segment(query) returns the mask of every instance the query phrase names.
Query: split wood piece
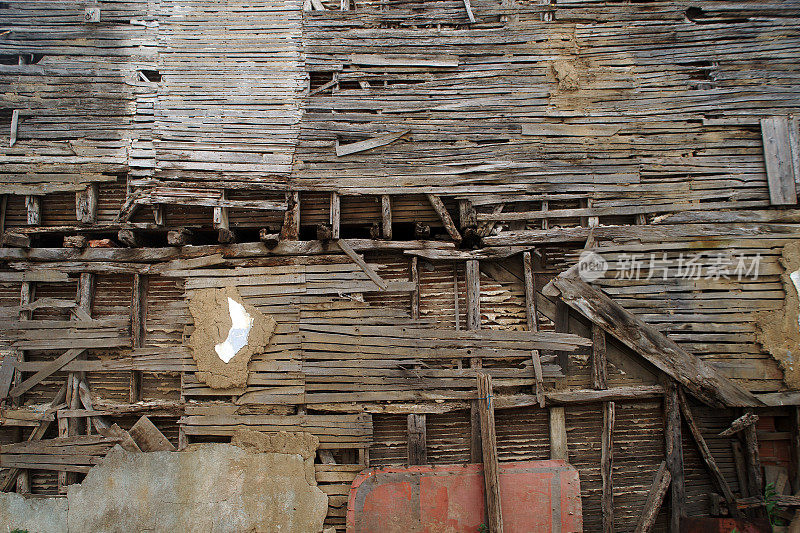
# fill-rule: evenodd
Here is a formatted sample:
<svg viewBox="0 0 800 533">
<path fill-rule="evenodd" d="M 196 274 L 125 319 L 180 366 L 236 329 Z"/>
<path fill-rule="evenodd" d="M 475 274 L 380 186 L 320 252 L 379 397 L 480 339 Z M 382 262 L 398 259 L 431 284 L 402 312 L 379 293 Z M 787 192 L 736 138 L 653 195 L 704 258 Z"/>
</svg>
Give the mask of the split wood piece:
<svg viewBox="0 0 800 533">
<path fill-rule="evenodd" d="M 75 348 L 69 350 L 27 379 L 10 391 L 9 395 L 13 397 L 19 396 L 29 390 L 44 379 L 63 368 L 67 364 L 85 352 L 86 348 Z"/>
<path fill-rule="evenodd" d="M 17 109 L 12 110 L 12 116 L 10 128 L 10 135 L 9 146 L 12 147 L 16 144 L 17 140 L 20 111 Z"/>
<path fill-rule="evenodd" d="M 685 493 L 681 425 L 681 418 L 677 386 L 674 382 L 670 381 L 664 398 L 665 402 L 666 429 L 665 433 L 666 445 L 666 462 L 672 478 L 671 489 L 670 522 L 669 529 L 670 533 L 680 533 L 680 521 L 686 514 L 686 497 Z"/>
<path fill-rule="evenodd" d="M 4 355 L 0 364 L 0 399 L 4 399 L 9 395 L 9 391 L 13 380 L 15 364 L 17 357 L 14 355 Z"/>
<path fill-rule="evenodd" d="M 683 391 L 679 387 L 678 392 L 679 402 L 681 411 L 704 461 L 706 464 L 715 482 L 722 492 L 728 504 L 732 516 L 737 517 L 739 514 L 736 509 L 736 499 L 727 482 L 720 471 L 702 434 L 700 429 L 697 425 L 687 399 Z"/>
<path fill-rule="evenodd" d="M 299 239 L 300 223 L 300 195 L 298 191 L 293 191 L 286 194 L 287 209 L 284 215 L 283 225 L 280 232 L 281 238 L 283 240 L 295 241 Z"/>
<path fill-rule="evenodd" d="M 169 230 L 167 233 L 167 244 L 170 246 L 183 246 L 191 244 L 193 235 L 193 233 L 190 229 L 186 228 L 182 228 L 177 230 Z"/>
<path fill-rule="evenodd" d="M 407 453 L 409 465 L 423 465 L 427 463 L 426 426 L 426 414 L 409 414 L 407 418 L 408 440 Z"/>
<path fill-rule="evenodd" d="M 134 274 L 132 290 L 131 312 L 131 348 L 139 348 L 144 346 L 146 298 L 148 280 L 147 276 L 139 274 Z M 131 403 L 135 403 L 141 400 L 141 389 L 142 375 L 141 371 L 135 370 L 131 370 L 129 377 L 129 399 Z"/>
<path fill-rule="evenodd" d="M 641 514 L 636 526 L 634 533 L 647 533 L 652 529 L 664 500 L 671 481 L 671 475 L 667 467 L 666 461 L 663 461 L 657 471 L 651 486 Z"/>
<path fill-rule="evenodd" d="M 218 230 L 230 230 L 229 212 L 228 207 L 216 206 L 213 209 L 213 227 Z M 222 190 L 221 197 L 221 201 L 227 200 L 227 192 Z"/>
<path fill-rule="evenodd" d="M 25 197 L 25 202 L 27 213 L 27 224 L 30 226 L 39 226 L 41 219 L 41 196 L 33 196 L 29 195 Z"/>
<path fill-rule="evenodd" d="M 452 239 L 457 243 L 461 242 L 462 238 L 453 220 L 439 196 L 431 194 L 426 194 L 429 202 L 439 216 L 446 230 Z"/>
<path fill-rule="evenodd" d="M 382 233 L 383 238 L 387 240 L 392 240 L 392 218 L 391 195 L 382 195 L 381 200 Z"/>
<path fill-rule="evenodd" d="M 5 472 L 4 476 L 0 482 L 0 491 L 9 491 L 15 484 L 18 476 L 23 472 L 23 469 L 15 468 L 11 468 Z M 52 421 L 47 419 L 40 422 L 38 426 L 34 429 L 28 437 L 27 441 L 36 441 L 41 439 L 49 428 Z M 61 387 L 56 394 L 50 405 L 49 411 L 55 408 L 66 399 L 67 384 L 65 382 Z"/>
<path fill-rule="evenodd" d="M 78 393 L 80 401 L 87 414 L 95 412 L 93 408 L 92 400 L 90 391 L 85 379 L 81 379 L 78 385 Z M 100 415 L 96 416 L 89 416 L 89 421 L 98 432 L 102 434 L 102 430 L 108 429 L 109 425 Z"/>
<path fill-rule="evenodd" d="M 494 408 L 492 401 L 492 387 L 491 376 L 480 371 L 477 375 L 478 391 L 478 401 L 480 416 L 481 436 L 483 456 L 483 466 L 489 530 L 492 533 L 503 533 L 503 526 L 499 480 L 499 469 L 496 438 Z"/>
<path fill-rule="evenodd" d="M 523 266 L 525 289 L 527 326 L 529 331 L 539 331 L 539 324 L 537 306 L 536 302 L 535 277 L 533 273 L 531 252 L 523 252 Z M 532 350 L 532 359 L 536 382 L 535 393 L 540 406 L 545 408 L 545 402 L 544 387 L 539 350 Z"/>
<path fill-rule="evenodd" d="M 756 397 L 723 375 L 712 366 L 682 349 L 679 345 L 620 305 L 604 293 L 578 278 L 576 270 L 571 269 L 551 280 L 553 285 L 559 292 L 562 300 L 642 356 L 668 375 L 682 384 L 697 397 L 710 405 L 718 407 L 731 406 L 757 406 L 762 404 Z"/>
<path fill-rule="evenodd" d="M 337 157 L 365 151 L 390 144 L 398 140 L 408 134 L 412 130 L 406 129 L 402 131 L 383 134 L 362 141 L 341 145 L 337 139 L 335 143 L 335 148 Z"/>
<path fill-rule="evenodd" d="M 329 220 L 331 232 L 330 239 L 338 240 L 341 236 L 341 202 L 340 195 L 336 192 L 332 192 L 330 199 L 330 207 Z"/>
<path fill-rule="evenodd" d="M 68 282 L 69 280 L 67 273 L 55 270 L 32 270 L 23 272 L 0 272 L 0 282 L 21 282 L 25 283 L 38 282 Z"/>
<path fill-rule="evenodd" d="M 152 207 L 154 222 L 157 226 L 161 226 L 165 225 L 165 208 L 163 204 L 153 204 Z"/>
<path fill-rule="evenodd" d="M 470 0 L 463 0 L 464 4 L 470 23 L 475 23 L 476 19 L 474 15 L 471 7 Z"/>
<path fill-rule="evenodd" d="M 800 178 L 797 173 L 800 169 L 794 167 L 794 162 L 800 155 L 796 153 L 798 149 L 797 145 L 792 147 L 790 131 L 791 123 L 788 117 L 783 116 L 767 117 L 760 120 L 765 161 L 770 197 L 770 203 L 774 205 L 797 205 L 796 176 Z"/>
<path fill-rule="evenodd" d="M 5 231 L 2 236 L 2 246 L 22 248 L 30 248 L 31 244 L 31 240 L 29 235 L 24 234 L 12 231 Z"/>
<path fill-rule="evenodd" d="M 259 230 L 259 240 L 264 243 L 267 248 L 271 249 L 278 245 L 280 238 L 280 234 L 274 233 L 268 228 L 263 228 Z"/>
<path fill-rule="evenodd" d="M 568 461 L 568 449 L 566 425 L 565 414 L 565 407 L 551 407 L 549 410 L 550 434 L 550 458 L 559 460 Z"/>
<path fill-rule="evenodd" d="M 614 529 L 613 490 L 612 468 L 613 464 L 613 430 L 615 422 L 615 402 L 606 402 L 603 406 L 603 427 L 601 439 L 601 461 L 600 466 L 602 482 L 601 513 L 602 511 L 602 528 L 604 533 L 613 533 Z"/>
<path fill-rule="evenodd" d="M 418 258 L 415 256 L 411 258 L 411 264 L 410 268 L 411 280 L 410 280 L 414 287 L 414 289 L 410 296 L 411 296 L 411 318 L 414 320 L 418 320 L 420 316 L 420 292 L 419 273 Z"/>
<path fill-rule="evenodd" d="M 161 451 L 176 451 L 176 448 L 150 420 L 147 416 L 144 415 L 130 428 L 129 433 L 138 447 L 144 452 Z"/>
<path fill-rule="evenodd" d="M 738 483 L 742 496 L 746 497 L 750 496 L 748 483 L 747 468 L 742 444 L 739 439 L 732 439 L 730 441 Z"/>
<path fill-rule="evenodd" d="M 111 426 L 97 431 L 102 435 L 107 437 L 120 439 L 119 445 L 127 451 L 134 452 L 140 452 L 142 451 L 133 439 L 129 432 L 121 428 L 118 424 L 114 423 Z"/>
<path fill-rule="evenodd" d="M 743 415 L 732 422 L 730 427 L 721 432 L 719 435 L 723 437 L 731 436 L 747 427 L 756 423 L 759 419 L 758 415 L 748 412 Z"/>
<path fill-rule="evenodd" d="M 382 279 L 372 267 L 368 265 L 360 255 L 343 239 L 340 239 L 336 241 L 341 250 L 355 263 L 361 268 L 364 272 L 381 290 L 385 291 L 388 289 L 388 285 L 385 280 Z"/>
<path fill-rule="evenodd" d="M 136 233 L 132 230 L 127 229 L 123 229 L 118 231 L 117 236 L 118 241 L 126 246 L 133 248 L 140 247 L 141 243 Z"/>
</svg>

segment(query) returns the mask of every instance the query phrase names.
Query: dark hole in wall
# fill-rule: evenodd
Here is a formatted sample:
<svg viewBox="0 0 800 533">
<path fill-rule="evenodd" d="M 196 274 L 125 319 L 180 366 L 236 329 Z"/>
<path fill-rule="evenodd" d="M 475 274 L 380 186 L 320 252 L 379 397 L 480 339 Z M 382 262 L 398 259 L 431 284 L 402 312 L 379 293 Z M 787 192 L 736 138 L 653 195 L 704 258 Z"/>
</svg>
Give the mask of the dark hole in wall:
<svg viewBox="0 0 800 533">
<path fill-rule="evenodd" d="M 159 82 L 162 80 L 162 76 L 158 70 L 149 70 L 145 69 L 138 71 L 150 82 Z"/>
<path fill-rule="evenodd" d="M 0 64 L 9 65 L 16 65 L 20 64 L 20 58 L 22 59 L 21 64 L 38 64 L 44 56 L 43 54 L 37 54 L 27 53 L 25 54 L 0 54 Z"/>
</svg>

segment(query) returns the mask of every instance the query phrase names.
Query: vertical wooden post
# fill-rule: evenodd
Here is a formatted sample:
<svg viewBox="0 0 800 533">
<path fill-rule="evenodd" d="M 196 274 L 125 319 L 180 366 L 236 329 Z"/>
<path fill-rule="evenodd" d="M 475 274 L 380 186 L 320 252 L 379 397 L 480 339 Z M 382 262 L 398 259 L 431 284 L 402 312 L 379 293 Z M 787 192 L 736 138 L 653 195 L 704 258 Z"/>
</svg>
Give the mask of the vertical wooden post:
<svg viewBox="0 0 800 533">
<path fill-rule="evenodd" d="M 453 262 L 453 281 L 454 303 L 454 321 L 456 330 L 461 330 L 460 313 L 460 295 L 458 279 L 458 263 Z"/>
<path fill-rule="evenodd" d="M 556 300 L 556 307 L 554 325 L 556 332 L 567 333 L 569 332 L 569 306 L 560 298 Z M 563 351 L 556 352 L 558 360 L 563 372 L 566 374 L 568 369 L 569 359 L 568 353 Z"/>
<path fill-rule="evenodd" d="M 489 529 L 491 533 L 503 533 L 503 525 L 499 481 L 499 467 L 497 454 L 494 409 L 492 398 L 492 390 L 491 375 L 479 371 L 477 375 L 482 444 L 485 488 Z"/>
<path fill-rule="evenodd" d="M 792 438 L 792 457 L 795 467 L 795 478 L 792 480 L 793 494 L 800 492 L 800 407 L 795 406 L 792 410 L 793 425 Z"/>
<path fill-rule="evenodd" d="M 467 330 L 480 330 L 480 297 L 479 262 L 475 260 L 466 261 L 465 271 Z M 471 458 L 472 462 L 480 462 L 482 457 L 481 418 L 479 412 L 479 400 L 471 401 Z M 470 368 L 477 369 L 482 367 L 481 359 L 473 357 L 470 361 Z"/>
<path fill-rule="evenodd" d="M 755 424 L 751 424 L 742 431 L 745 441 L 745 456 L 748 469 L 749 491 L 752 496 L 763 496 L 763 478 L 761 470 L 760 456 L 758 448 L 758 442 Z"/>
<path fill-rule="evenodd" d="M 613 467 L 613 430 L 615 419 L 615 402 L 604 402 L 603 407 L 603 427 L 601 453 L 602 502 L 601 500 L 603 533 L 612 533 L 614 529 L 613 494 L 612 465 Z"/>
<path fill-rule="evenodd" d="M 568 449 L 565 415 L 565 407 L 551 407 L 549 410 L 550 432 L 550 458 L 568 461 Z"/>
<path fill-rule="evenodd" d="M 287 199 L 288 208 L 285 214 L 283 225 L 280 235 L 283 240 L 299 240 L 300 220 L 300 199 L 299 192 L 295 191 L 291 192 L 287 193 L 286 199 Z"/>
<path fill-rule="evenodd" d="M 414 285 L 414 290 L 411 294 L 411 318 L 417 320 L 420 316 L 420 286 L 419 279 L 418 256 L 412 256 L 410 269 L 411 271 L 411 281 Z"/>
<path fill-rule="evenodd" d="M 213 207 L 213 228 L 220 230 L 230 230 L 229 215 L 229 211 L 227 207 L 223 206 Z M 227 191 L 223 190 L 221 193 L 221 200 L 227 200 Z"/>
<path fill-rule="evenodd" d="M 147 276 L 136 273 L 133 278 L 132 298 L 131 309 L 131 330 L 132 346 L 134 349 L 144 346 L 145 325 L 146 301 L 147 284 L 148 280 Z M 136 403 L 142 399 L 141 392 L 141 385 L 142 375 L 141 371 L 136 370 L 132 370 L 130 374 L 130 403 Z"/>
<path fill-rule="evenodd" d="M 382 195 L 381 198 L 382 230 L 383 239 L 392 240 L 392 218 L 391 197 L 388 195 Z"/>
<path fill-rule="evenodd" d="M 99 191 L 97 183 L 91 183 L 84 190 L 76 192 L 76 220 L 84 224 L 91 224 L 96 223 Z"/>
<path fill-rule="evenodd" d="M 606 348 L 606 340 L 605 331 L 597 325 L 593 323 L 592 328 L 592 375 L 594 388 L 600 390 L 607 388 L 607 371 Z"/>
<path fill-rule="evenodd" d="M 329 215 L 329 222 L 331 226 L 331 239 L 339 239 L 341 235 L 341 201 L 339 193 L 335 192 L 331 192 Z"/>
<path fill-rule="evenodd" d="M 409 414 L 407 419 L 408 437 L 408 444 L 407 453 L 409 465 L 422 465 L 427 464 L 426 429 L 426 414 Z"/>
<path fill-rule="evenodd" d="M 30 474 L 29 470 L 21 470 L 16 480 L 16 492 L 26 494 L 31 493 Z M 20 305 L 24 306 L 31 303 L 35 297 L 35 283 L 31 282 L 23 282 L 21 287 L 20 300 Z M 29 320 L 32 316 L 32 312 L 27 310 L 21 310 L 19 313 L 19 320 Z M 22 372 L 14 371 L 13 383 L 15 386 L 22 382 Z M 24 362 L 26 357 L 24 350 L 15 350 L 17 361 Z M 12 405 L 19 406 L 23 404 L 23 395 L 12 398 Z M 22 440 L 22 435 L 20 431 L 19 440 Z"/>
<path fill-rule="evenodd" d="M 531 253 L 527 251 L 523 253 L 523 265 L 526 301 L 526 310 L 527 326 L 529 331 L 539 331 L 539 324 L 536 300 L 535 278 L 532 267 L 532 260 Z M 540 354 L 538 350 L 532 350 L 531 353 L 536 383 L 535 386 L 535 393 L 540 407 L 545 407 L 545 400 L 543 380 L 543 375 L 540 358 Z"/>
<path fill-rule="evenodd" d="M 670 380 L 667 386 L 667 391 L 665 395 L 665 407 L 666 429 L 665 433 L 666 443 L 666 462 L 672 478 L 671 489 L 670 525 L 669 529 L 670 533 L 680 533 L 680 522 L 685 513 L 685 494 L 680 412 L 677 388 L 676 382 Z"/>
<path fill-rule="evenodd" d="M 39 225 L 41 222 L 41 196 L 25 196 L 25 202 L 27 213 L 27 224 L 33 226 Z"/>
</svg>

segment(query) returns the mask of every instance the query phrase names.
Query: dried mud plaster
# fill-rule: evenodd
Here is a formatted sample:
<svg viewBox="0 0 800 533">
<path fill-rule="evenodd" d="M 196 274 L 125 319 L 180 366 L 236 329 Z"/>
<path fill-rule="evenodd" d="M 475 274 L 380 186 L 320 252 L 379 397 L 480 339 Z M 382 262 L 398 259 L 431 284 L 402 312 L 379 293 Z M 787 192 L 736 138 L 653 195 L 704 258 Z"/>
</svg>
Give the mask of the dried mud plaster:
<svg viewBox="0 0 800 533">
<path fill-rule="evenodd" d="M 242 387 L 246 386 L 248 375 L 248 364 L 253 355 L 261 352 L 269 345 L 277 324 L 273 318 L 260 312 L 253 306 L 245 302 L 235 287 L 193 290 L 189 296 L 189 309 L 194 320 L 194 330 L 188 343 L 198 368 L 198 379 L 212 388 L 219 389 Z M 240 305 L 253 322 L 246 334 L 246 341 L 226 363 L 216 348 L 230 340 L 232 324 L 231 309 L 238 309 Z M 231 304 L 229 299 L 236 303 Z"/>
<path fill-rule="evenodd" d="M 796 278 L 800 277 L 797 272 L 800 268 L 800 241 L 785 245 L 781 260 L 784 271 L 781 278 L 785 294 L 783 305 L 779 310 L 761 312 L 756 315 L 756 324 L 757 340 L 778 362 L 784 372 L 784 382 L 792 389 L 800 389 L 800 362 L 798 358 L 800 354 L 800 300 L 798 296 L 798 287 L 792 279 L 792 274 Z"/>
</svg>

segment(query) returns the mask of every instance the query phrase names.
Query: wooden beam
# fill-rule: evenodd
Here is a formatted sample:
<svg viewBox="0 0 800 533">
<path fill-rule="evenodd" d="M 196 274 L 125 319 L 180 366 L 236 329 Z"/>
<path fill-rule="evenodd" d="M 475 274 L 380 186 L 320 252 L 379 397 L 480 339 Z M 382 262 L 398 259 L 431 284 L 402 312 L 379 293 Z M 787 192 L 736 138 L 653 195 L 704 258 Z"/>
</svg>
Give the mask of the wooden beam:
<svg viewBox="0 0 800 533">
<path fill-rule="evenodd" d="M 407 418 L 408 434 L 408 443 L 407 452 L 409 465 L 423 465 L 427 464 L 426 429 L 426 414 L 409 414 Z"/>
<path fill-rule="evenodd" d="M 547 392 L 546 397 L 548 403 L 555 404 L 578 404 L 613 401 L 625 401 L 651 399 L 663 396 L 664 390 L 663 386 L 656 385 L 654 386 L 630 386 L 616 387 L 602 390 L 588 389 L 577 389 Z"/>
<path fill-rule="evenodd" d="M 63 368 L 68 363 L 86 351 L 83 347 L 69 350 L 27 379 L 10 391 L 9 395 L 13 397 L 22 395 L 44 379 Z"/>
<path fill-rule="evenodd" d="M 475 23 L 476 19 L 473 13 L 471 6 L 470 0 L 463 0 L 464 4 L 470 23 Z"/>
<path fill-rule="evenodd" d="M 560 293 L 560 298 L 589 319 L 649 361 L 658 368 L 682 384 L 700 399 L 713 406 L 753 406 L 762 405 L 760 401 L 747 391 L 726 377 L 712 366 L 684 350 L 675 342 L 625 309 L 604 293 L 579 279 L 576 271 L 572 269 L 553 279 L 552 283 Z"/>
<path fill-rule="evenodd" d="M 388 289 L 388 285 L 385 280 L 382 279 L 372 267 L 368 265 L 360 255 L 356 253 L 354 249 L 343 239 L 340 239 L 336 241 L 341 250 L 355 263 L 364 271 L 367 275 L 380 289 L 384 291 Z"/>
<path fill-rule="evenodd" d="M 670 485 L 671 475 L 667 467 L 666 461 L 663 461 L 656 473 L 635 529 L 633 533 L 649 533 L 655 523 L 657 516 L 665 498 L 668 489 Z"/>
<path fill-rule="evenodd" d="M 523 266 L 526 302 L 526 317 L 528 330 L 533 331 L 539 331 L 539 323 L 536 299 L 535 278 L 532 267 L 532 258 L 530 252 L 523 252 Z M 545 401 L 543 377 L 539 350 L 532 350 L 531 355 L 536 383 L 535 387 L 535 391 L 540 407 L 545 407 Z"/>
<path fill-rule="evenodd" d="M 407 129 L 397 132 L 387 133 L 375 136 L 369 139 L 352 143 L 341 145 L 337 139 L 335 143 L 335 148 L 337 157 L 365 151 L 390 144 L 398 140 L 409 133 L 411 129 Z"/>
<path fill-rule="evenodd" d="M 139 274 L 134 274 L 133 278 L 131 312 L 131 334 L 132 348 L 138 348 L 144 346 L 146 303 L 146 299 L 148 280 L 147 276 Z M 129 398 L 131 403 L 135 403 L 141 400 L 141 383 L 142 375 L 141 371 L 134 370 L 130 372 L 130 381 Z"/>
<path fill-rule="evenodd" d="M 787 116 L 775 116 L 760 119 L 765 163 L 770 196 L 770 203 L 774 205 L 792 205 L 797 204 L 797 197 L 792 149 L 790 141 L 790 122 Z"/>
<path fill-rule="evenodd" d="M 501 505 L 499 479 L 499 465 L 498 461 L 495 426 L 494 407 L 492 403 L 492 383 L 491 376 L 480 371 L 477 375 L 478 389 L 478 401 L 480 413 L 484 474 L 485 489 L 489 530 L 492 533 L 503 533 L 503 523 Z"/>
<path fill-rule="evenodd" d="M 287 210 L 284 214 L 284 222 L 280 234 L 282 240 L 295 241 L 299 239 L 300 221 L 300 195 L 298 191 L 292 191 L 287 193 L 286 197 L 287 205 Z"/>
<path fill-rule="evenodd" d="M 700 430 L 696 423 L 688 401 L 683 391 L 678 388 L 678 393 L 680 409 L 703 459 L 707 466 L 716 484 L 721 491 L 728 504 L 729 511 L 733 517 L 738 517 L 739 514 L 736 508 L 736 500 L 734 495 L 727 482 L 720 471 Z"/>
<path fill-rule="evenodd" d="M 14 109 L 12 112 L 12 118 L 10 128 L 10 137 L 9 146 L 12 147 L 16 144 L 17 140 L 18 133 L 19 119 L 20 113 L 18 109 Z"/>
<path fill-rule="evenodd" d="M 341 204 L 340 195 L 336 192 L 332 192 L 330 198 L 329 221 L 331 229 L 331 239 L 338 240 L 341 236 Z"/>
<path fill-rule="evenodd" d="M 81 191 L 76 192 L 76 217 L 77 221 L 83 224 L 94 224 L 97 219 L 97 215 L 99 191 L 97 183 L 91 183 L 86 188 Z"/>
<path fill-rule="evenodd" d="M 592 324 L 592 338 L 593 342 L 592 349 L 592 376 L 594 389 L 607 389 L 607 368 L 605 331 L 596 324 Z"/>
<path fill-rule="evenodd" d="M 144 415 L 130 428 L 129 433 L 137 445 L 143 452 L 160 451 L 176 451 L 176 448 L 150 420 L 147 416 Z"/>
<path fill-rule="evenodd" d="M 467 330 L 480 330 L 480 276 L 479 261 L 475 260 L 470 260 L 465 263 L 466 295 Z"/>
<path fill-rule="evenodd" d="M 568 449 L 565 415 L 565 407 L 551 407 L 549 410 L 550 434 L 550 458 L 568 461 Z"/>
<path fill-rule="evenodd" d="M 391 195 L 382 195 L 381 198 L 382 231 L 383 239 L 392 240 L 392 220 Z"/>
<path fill-rule="evenodd" d="M 745 458 L 748 471 L 748 490 L 751 496 L 763 498 L 763 481 L 757 435 L 756 429 L 754 425 L 750 425 L 744 429 L 742 433 L 744 437 L 745 444 L 744 448 L 745 454 Z M 763 514 L 763 507 L 759 514 Z"/>
<path fill-rule="evenodd" d="M 601 471 L 602 485 L 601 510 L 602 514 L 602 528 L 604 533 L 614 533 L 613 486 L 612 470 L 613 462 L 613 431 L 615 420 L 615 402 L 605 402 L 603 405 L 603 428 L 601 438 L 601 462 L 600 467 Z"/>
<path fill-rule="evenodd" d="M 411 281 L 415 288 L 411 295 L 411 318 L 417 321 L 420 317 L 420 288 L 419 275 L 418 258 L 414 255 L 411 259 L 410 269 Z"/>
<path fill-rule="evenodd" d="M 163 226 L 165 223 L 165 208 L 163 204 L 153 204 L 152 207 L 154 222 L 157 226 Z"/>
<path fill-rule="evenodd" d="M 461 242 L 462 238 L 453 220 L 439 196 L 431 194 L 426 194 L 429 202 L 439 216 L 446 230 L 452 239 L 457 243 Z"/>
<path fill-rule="evenodd" d="M 218 230 L 230 230 L 229 211 L 227 207 L 213 207 L 213 227 Z M 221 200 L 227 200 L 227 191 L 223 190 L 221 194 Z"/>
<path fill-rule="evenodd" d="M 686 503 L 681 430 L 681 418 L 678 395 L 677 386 L 674 382 L 670 381 L 667 386 L 668 390 L 664 396 L 666 425 L 665 433 L 666 445 L 666 463 L 672 479 L 671 484 L 671 500 L 669 533 L 680 533 L 680 521 L 686 514 L 685 507 Z"/>
</svg>

